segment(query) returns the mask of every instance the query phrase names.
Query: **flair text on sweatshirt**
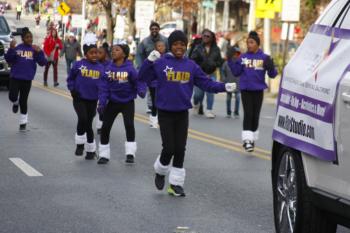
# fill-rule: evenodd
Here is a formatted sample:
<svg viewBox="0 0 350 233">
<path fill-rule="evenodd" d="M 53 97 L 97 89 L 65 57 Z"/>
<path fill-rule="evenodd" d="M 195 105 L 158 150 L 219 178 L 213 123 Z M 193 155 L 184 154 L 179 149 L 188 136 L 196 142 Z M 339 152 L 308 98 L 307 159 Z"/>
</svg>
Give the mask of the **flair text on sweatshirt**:
<svg viewBox="0 0 350 233">
<path fill-rule="evenodd" d="M 195 85 L 205 91 L 214 93 L 225 92 L 225 84 L 213 81 L 207 76 L 195 62 L 185 57 L 180 59 L 176 58 L 171 54 L 167 54 L 155 62 L 154 63 L 148 60 L 145 61 L 140 69 L 139 74 L 140 80 L 145 80 L 145 82 L 149 82 L 153 80 L 157 80 L 156 93 L 156 107 L 162 110 L 176 112 L 179 111 L 183 111 L 192 108 L 191 99 L 194 86 Z"/>
<path fill-rule="evenodd" d="M 36 52 L 31 45 L 26 45 L 22 43 L 15 48 L 10 48 L 5 55 L 5 59 L 11 66 L 11 71 L 10 75 L 12 79 L 13 78 L 21 80 L 33 80 L 36 74 L 37 64 L 41 66 L 46 66 L 47 61 L 43 52 L 44 51 Z"/>
<path fill-rule="evenodd" d="M 229 60 L 228 64 L 232 71 L 233 75 L 240 76 L 240 83 L 239 81 L 240 90 L 245 90 L 258 91 L 266 89 L 267 85 L 265 81 L 265 75 L 267 71 L 269 77 L 273 78 L 277 76 L 277 70 L 274 68 L 270 70 L 266 70 L 264 67 L 264 62 L 268 59 L 268 55 L 263 53 L 263 51 L 259 49 L 257 53 L 251 53 L 249 52 L 241 55 L 241 57 L 235 61 Z"/>
<path fill-rule="evenodd" d="M 80 98 L 88 100 L 98 100 L 98 89 L 100 80 L 104 73 L 104 66 L 99 63 L 92 63 L 86 59 L 82 59 L 82 60 L 75 62 L 73 67 L 71 70 L 69 75 L 67 79 L 67 86 L 70 91 L 75 91 L 79 93 Z"/>
</svg>

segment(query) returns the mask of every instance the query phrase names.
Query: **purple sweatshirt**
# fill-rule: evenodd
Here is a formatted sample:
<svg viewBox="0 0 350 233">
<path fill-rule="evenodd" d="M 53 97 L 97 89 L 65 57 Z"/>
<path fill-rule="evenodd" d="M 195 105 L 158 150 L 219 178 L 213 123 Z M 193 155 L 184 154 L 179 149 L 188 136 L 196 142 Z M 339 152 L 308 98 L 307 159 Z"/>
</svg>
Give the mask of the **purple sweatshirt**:
<svg viewBox="0 0 350 233">
<path fill-rule="evenodd" d="M 36 52 L 30 45 L 26 45 L 22 43 L 15 48 L 10 48 L 5 55 L 5 59 L 11 66 L 11 72 L 10 74 L 11 78 L 22 80 L 33 80 L 36 73 L 37 66 L 36 63 L 37 63 L 41 66 L 46 66 L 47 61 L 43 52 L 44 51 Z"/>
<path fill-rule="evenodd" d="M 80 98 L 88 100 L 98 100 L 98 88 L 99 82 L 104 73 L 104 66 L 99 63 L 94 63 L 90 62 L 86 59 L 82 59 L 82 60 L 75 62 L 73 67 L 71 70 L 69 75 L 67 79 L 67 86 L 70 91 L 75 91 L 79 93 Z"/>
<path fill-rule="evenodd" d="M 249 53 L 242 54 L 240 58 L 234 62 L 231 60 L 228 61 L 228 64 L 232 71 L 233 75 L 240 76 L 240 81 L 239 85 L 241 90 L 258 91 L 263 90 L 267 88 L 267 84 L 265 82 L 265 75 L 267 71 L 269 77 L 273 78 L 277 76 L 277 71 L 275 68 L 271 70 L 264 70 L 264 62 L 268 57 L 268 55 L 264 54 L 262 50 L 259 49 L 257 53 Z"/>
<path fill-rule="evenodd" d="M 115 103 L 126 103 L 131 101 L 135 99 L 138 93 L 143 98 L 146 94 L 146 83 L 138 80 L 138 74 L 131 61 L 127 60 L 121 66 L 117 66 L 115 63 L 111 63 L 107 68 L 103 77 L 100 82 L 99 91 L 99 104 L 104 107 L 109 100 Z"/>
<path fill-rule="evenodd" d="M 156 80 L 158 81 L 156 89 L 156 107 L 162 110 L 175 112 L 188 110 L 188 109 L 192 108 L 191 99 L 194 86 L 195 85 L 205 91 L 214 93 L 225 92 L 225 84 L 213 81 L 205 74 L 195 62 L 185 57 L 181 59 L 175 58 L 172 54 L 167 54 L 155 62 L 154 63 L 148 60 L 145 61 L 141 67 L 139 73 L 139 79 L 148 82 L 151 80 Z"/>
</svg>

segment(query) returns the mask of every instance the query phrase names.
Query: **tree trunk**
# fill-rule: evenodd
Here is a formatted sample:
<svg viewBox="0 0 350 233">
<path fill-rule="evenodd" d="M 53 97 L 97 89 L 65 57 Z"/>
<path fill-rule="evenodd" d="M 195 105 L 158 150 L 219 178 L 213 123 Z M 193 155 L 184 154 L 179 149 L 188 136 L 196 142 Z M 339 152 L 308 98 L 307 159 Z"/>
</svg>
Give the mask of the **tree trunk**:
<svg viewBox="0 0 350 233">
<path fill-rule="evenodd" d="M 109 7 L 105 7 L 106 16 L 107 26 L 107 40 L 110 45 L 113 45 L 114 33 L 115 23 L 115 19 L 112 15 L 112 9 L 110 4 Z"/>
<path fill-rule="evenodd" d="M 136 34 L 135 19 L 135 0 L 130 0 L 130 3 L 128 13 L 129 30 L 129 35 L 132 35 L 134 38 Z"/>
</svg>

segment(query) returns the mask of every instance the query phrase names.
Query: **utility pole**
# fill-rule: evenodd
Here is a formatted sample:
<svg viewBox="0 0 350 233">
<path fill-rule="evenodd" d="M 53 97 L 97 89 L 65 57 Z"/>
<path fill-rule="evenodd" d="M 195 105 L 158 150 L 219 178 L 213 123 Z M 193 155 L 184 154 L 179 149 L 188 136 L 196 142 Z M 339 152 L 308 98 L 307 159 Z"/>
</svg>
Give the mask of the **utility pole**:
<svg viewBox="0 0 350 233">
<path fill-rule="evenodd" d="M 83 20 L 82 25 L 81 40 L 81 48 L 83 51 L 83 42 L 85 35 L 85 28 L 86 24 L 85 26 L 86 10 L 86 0 L 82 0 L 82 16 Z"/>
<path fill-rule="evenodd" d="M 264 18 L 264 53 L 271 55 L 271 20 L 268 18 Z"/>
<path fill-rule="evenodd" d="M 255 0 L 250 0 L 249 16 L 248 21 L 248 32 L 254 30 L 256 27 L 255 9 Z"/>
<path fill-rule="evenodd" d="M 229 25 L 229 0 L 224 0 L 223 18 L 223 31 L 228 31 Z"/>
</svg>

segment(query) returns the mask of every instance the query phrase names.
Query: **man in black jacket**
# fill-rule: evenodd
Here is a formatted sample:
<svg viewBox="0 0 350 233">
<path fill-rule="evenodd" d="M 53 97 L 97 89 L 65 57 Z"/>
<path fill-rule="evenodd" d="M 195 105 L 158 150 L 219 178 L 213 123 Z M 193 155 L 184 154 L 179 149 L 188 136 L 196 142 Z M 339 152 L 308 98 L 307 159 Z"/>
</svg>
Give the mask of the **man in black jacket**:
<svg viewBox="0 0 350 233">
<path fill-rule="evenodd" d="M 216 43 L 216 39 L 215 35 L 211 30 L 205 29 L 202 33 L 202 43 L 196 46 L 191 55 L 190 58 L 193 59 L 211 79 L 216 80 L 216 69 L 220 67 L 224 63 L 220 53 L 220 50 Z M 201 110 L 204 97 L 204 92 L 198 88 L 194 88 L 194 110 L 198 110 L 198 114 L 203 114 L 203 110 Z M 206 117 L 211 118 L 215 118 L 215 114 L 212 112 L 214 101 L 214 94 L 210 93 L 206 93 L 207 99 L 207 110 L 205 113 Z"/>
</svg>

